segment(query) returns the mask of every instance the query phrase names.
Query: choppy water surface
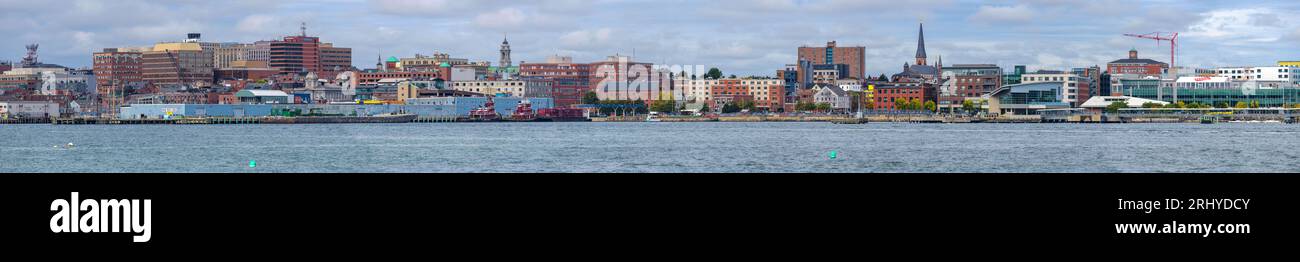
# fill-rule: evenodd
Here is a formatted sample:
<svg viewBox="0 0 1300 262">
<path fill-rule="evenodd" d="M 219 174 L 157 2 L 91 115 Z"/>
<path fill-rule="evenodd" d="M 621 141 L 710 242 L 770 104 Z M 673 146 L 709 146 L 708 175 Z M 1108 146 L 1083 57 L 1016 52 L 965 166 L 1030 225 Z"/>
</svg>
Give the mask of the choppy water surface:
<svg viewBox="0 0 1300 262">
<path fill-rule="evenodd" d="M 442 123 L 414 124 L 299 125 L 0 125 L 0 172 L 1008 172 L 1300 172 L 1300 125 L 1266 124 L 908 124 L 875 123 L 863 125 L 835 125 L 827 123 Z M 73 148 L 55 147 L 73 142 Z"/>
</svg>

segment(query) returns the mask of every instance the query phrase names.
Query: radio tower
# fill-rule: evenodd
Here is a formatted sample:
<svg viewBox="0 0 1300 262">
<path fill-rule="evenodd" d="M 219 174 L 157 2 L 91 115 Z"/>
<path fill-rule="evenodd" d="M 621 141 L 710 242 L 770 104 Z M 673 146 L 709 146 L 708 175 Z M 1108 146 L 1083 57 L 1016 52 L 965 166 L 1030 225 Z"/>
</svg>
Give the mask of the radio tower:
<svg viewBox="0 0 1300 262">
<path fill-rule="evenodd" d="M 1126 36 L 1139 38 L 1156 40 L 1158 46 L 1163 41 L 1170 41 L 1170 55 L 1171 55 L 1169 64 L 1170 68 L 1170 73 L 1173 73 L 1175 69 L 1176 49 L 1177 45 L 1177 39 L 1179 35 L 1177 32 L 1169 33 L 1156 32 L 1154 33 L 1140 35 L 1136 34 L 1123 34 Z"/>
</svg>

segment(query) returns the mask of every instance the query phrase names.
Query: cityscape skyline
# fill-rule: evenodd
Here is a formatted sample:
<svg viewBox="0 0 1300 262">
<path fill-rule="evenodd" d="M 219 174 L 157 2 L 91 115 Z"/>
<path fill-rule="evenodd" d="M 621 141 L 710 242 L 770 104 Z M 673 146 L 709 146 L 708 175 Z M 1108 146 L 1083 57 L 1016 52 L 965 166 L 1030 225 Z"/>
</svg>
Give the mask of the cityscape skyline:
<svg viewBox="0 0 1300 262">
<path fill-rule="evenodd" d="M 693 5 L 688 1 L 491 1 L 469 5 L 455 1 L 337 0 L 255 1 L 65 1 L 66 5 L 43 2 L 0 0 L 4 25 L 0 31 L 14 36 L 0 41 L 0 60 L 17 61 L 23 56 L 25 43 L 42 44 L 41 61 L 73 67 L 89 67 L 91 52 L 107 47 L 151 45 L 158 42 L 181 41 L 187 33 L 202 33 L 207 42 L 250 42 L 297 34 L 301 22 L 308 23 L 308 33 L 353 49 L 353 66 L 369 69 L 375 57 L 427 55 L 437 51 L 471 59 L 496 62 L 497 44 L 506 33 L 514 44 L 515 62 L 541 61 L 553 54 L 572 56 L 577 61 L 598 61 L 611 54 L 636 55 L 636 60 L 665 64 L 702 65 L 721 68 L 727 74 L 767 76 L 784 65 L 796 62 L 795 46 L 821 46 L 835 40 L 843 46 L 866 46 L 866 75 L 893 74 L 914 58 L 916 23 L 925 21 L 930 57 L 944 57 L 948 64 L 992 63 L 1007 68 L 1018 63 L 1037 69 L 1062 69 L 1106 64 L 1135 47 L 1144 57 L 1168 62 L 1168 43 L 1125 37 L 1123 33 L 1181 32 L 1178 66 L 1204 67 L 1269 65 L 1300 56 L 1300 51 L 1287 45 L 1300 39 L 1300 24 L 1281 18 L 1300 10 L 1300 3 L 1277 1 L 1247 3 L 1227 2 L 1144 1 L 1136 4 L 1117 1 L 971 1 L 943 0 L 906 2 L 817 0 L 718 1 Z M 625 16 L 631 9 L 659 15 Z M 152 16 L 120 16 L 124 13 L 146 13 Z"/>
</svg>

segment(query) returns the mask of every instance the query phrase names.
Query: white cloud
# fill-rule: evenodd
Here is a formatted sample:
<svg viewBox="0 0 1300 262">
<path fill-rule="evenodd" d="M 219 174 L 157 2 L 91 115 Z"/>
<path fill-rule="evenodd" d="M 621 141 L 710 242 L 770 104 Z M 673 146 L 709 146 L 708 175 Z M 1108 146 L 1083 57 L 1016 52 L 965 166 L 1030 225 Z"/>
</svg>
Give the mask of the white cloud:
<svg viewBox="0 0 1300 262">
<path fill-rule="evenodd" d="M 613 29 L 609 28 L 601 28 L 594 30 L 581 30 L 570 32 L 560 37 L 560 43 L 564 46 L 570 48 L 589 48 L 609 44 L 614 34 Z"/>
<path fill-rule="evenodd" d="M 530 17 L 518 8 L 504 8 L 494 12 L 479 14 L 474 20 L 476 25 L 486 28 L 499 29 L 504 29 L 517 28 L 525 25 L 525 21 Z"/>
<path fill-rule="evenodd" d="M 248 16 L 238 22 L 236 26 L 236 30 L 242 32 L 266 32 L 280 21 L 274 16 L 268 15 L 258 14 Z"/>
<path fill-rule="evenodd" d="M 1277 16 L 1274 10 L 1263 8 L 1254 8 L 1252 9 L 1238 9 L 1213 11 L 1204 14 L 1204 19 L 1191 25 L 1186 36 L 1193 37 L 1211 39 L 1222 41 L 1226 44 L 1232 44 L 1236 41 L 1255 42 L 1274 42 L 1280 40 L 1291 27 L 1284 24 Z"/>
<path fill-rule="evenodd" d="M 981 6 L 974 15 L 969 18 L 972 21 L 982 23 L 1018 23 L 1027 22 L 1035 18 L 1034 10 L 1025 5 L 1017 5 L 1015 6 Z"/>
</svg>

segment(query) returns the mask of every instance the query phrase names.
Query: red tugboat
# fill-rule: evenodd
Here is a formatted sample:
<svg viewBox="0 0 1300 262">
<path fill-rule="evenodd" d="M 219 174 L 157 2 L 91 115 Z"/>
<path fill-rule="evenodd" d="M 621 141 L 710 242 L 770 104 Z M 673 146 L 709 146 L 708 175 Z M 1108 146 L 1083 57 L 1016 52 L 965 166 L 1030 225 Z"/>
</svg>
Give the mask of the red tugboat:
<svg viewBox="0 0 1300 262">
<path fill-rule="evenodd" d="M 468 120 L 472 122 L 490 122 L 499 120 L 499 116 L 495 110 L 495 105 L 493 101 L 491 96 L 489 96 L 484 106 L 475 109 L 470 112 Z"/>
<path fill-rule="evenodd" d="M 537 115 L 531 107 L 531 101 L 524 99 L 526 100 L 521 100 L 511 115 L 507 120 L 517 122 L 529 122 L 537 120 Z"/>
</svg>

